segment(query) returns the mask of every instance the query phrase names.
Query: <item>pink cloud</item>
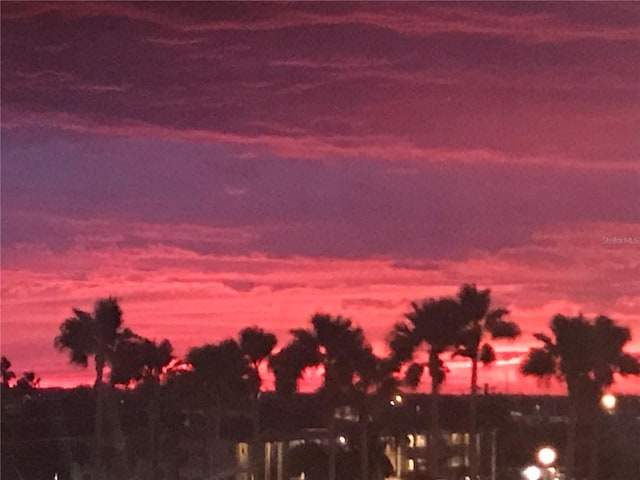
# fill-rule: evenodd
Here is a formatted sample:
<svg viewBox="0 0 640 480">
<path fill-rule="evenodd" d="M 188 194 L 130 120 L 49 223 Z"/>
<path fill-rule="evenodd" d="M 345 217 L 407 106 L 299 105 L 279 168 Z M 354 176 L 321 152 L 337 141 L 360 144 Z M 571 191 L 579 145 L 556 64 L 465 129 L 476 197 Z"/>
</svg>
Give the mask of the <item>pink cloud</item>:
<svg viewBox="0 0 640 480">
<path fill-rule="evenodd" d="M 373 134 L 367 135 L 315 135 L 299 133 L 257 134 L 228 133 L 213 130 L 183 129 L 168 127 L 137 121 L 121 121 L 111 123 L 102 119 L 64 113 L 36 114 L 18 114 L 9 110 L 3 128 L 8 129 L 31 126 L 47 126 L 84 134 L 89 133 L 121 137 L 161 139 L 219 145 L 225 145 L 242 153 L 272 153 L 282 158 L 324 160 L 339 158 L 354 159 L 369 159 L 404 162 L 473 164 L 477 163 L 551 166 L 557 168 L 622 171 L 634 171 L 640 168 L 637 162 L 633 161 L 605 159 L 601 161 L 589 161 L 557 155 L 537 156 L 519 156 L 489 149 L 434 148 L 421 146 L 412 140 L 398 136 Z"/>
<path fill-rule="evenodd" d="M 508 37 L 526 43 L 566 42 L 589 39 L 613 41 L 635 41 L 639 35 L 637 24 L 631 23 L 604 26 L 595 22 L 570 22 L 564 11 L 552 12 L 540 7 L 535 14 L 525 11 L 485 8 L 484 6 L 423 4 L 403 5 L 395 3 L 355 4 L 348 9 L 314 4 L 300 5 L 295 8 L 287 8 L 281 5 L 251 5 L 251 17 L 241 7 L 219 15 L 205 7 L 188 12 L 178 9 L 164 11 L 160 8 L 124 2 L 72 3 L 12 5 L 2 16 L 14 20 L 51 13 L 71 18 L 89 17 L 109 15 L 159 25 L 173 30 L 185 32 L 202 32 L 240 30 L 275 30 L 298 27 L 342 25 L 358 24 L 387 29 L 401 34 L 415 36 L 428 36 L 445 33 L 462 33 L 479 35 Z M 630 6 L 617 6 L 617 10 L 637 18 L 638 10 Z"/>
<path fill-rule="evenodd" d="M 90 309 L 94 299 L 111 294 L 121 298 L 127 324 L 151 338 L 170 337 L 181 354 L 198 342 L 213 341 L 236 334 L 241 325 L 257 324 L 275 331 L 284 343 L 290 328 L 305 326 L 312 314 L 321 311 L 349 316 L 364 327 L 371 341 L 379 347 L 391 325 L 402 317 L 410 301 L 430 296 L 453 295 L 462 282 L 475 282 L 482 287 L 492 287 L 496 304 L 510 308 L 512 318 L 520 322 L 526 335 L 515 344 L 504 344 L 500 351 L 524 350 L 537 343 L 530 334 L 544 330 L 554 313 L 595 315 L 603 312 L 631 327 L 636 334 L 632 348 L 640 351 L 640 317 L 637 312 L 639 263 L 630 262 L 639 246 L 603 247 L 600 237 L 607 232 L 623 232 L 638 226 L 618 224 L 583 225 L 579 234 L 561 228 L 540 230 L 529 245 L 504 249 L 494 254 L 476 252 L 461 260 L 429 259 L 428 267 L 406 268 L 389 258 L 367 258 L 360 260 L 297 257 L 279 258 L 260 255 L 199 254 L 188 249 L 154 244 L 138 248 L 109 245 L 85 248 L 82 241 L 65 253 L 47 251 L 36 245 L 19 245 L 3 249 L 4 266 L 2 292 L 3 352 L 23 365 L 32 359 L 42 377 L 56 377 L 58 369 L 66 375 L 71 372 L 50 345 L 58 324 L 71 313 L 71 307 Z M 152 232 L 162 237 L 162 227 L 135 226 L 127 227 Z M 201 235 L 201 227 L 186 228 L 182 235 Z M 76 227 L 84 232 L 86 224 L 79 222 Z M 545 263 L 544 256 L 554 259 Z M 251 288 L 235 288 L 242 284 Z"/>
</svg>

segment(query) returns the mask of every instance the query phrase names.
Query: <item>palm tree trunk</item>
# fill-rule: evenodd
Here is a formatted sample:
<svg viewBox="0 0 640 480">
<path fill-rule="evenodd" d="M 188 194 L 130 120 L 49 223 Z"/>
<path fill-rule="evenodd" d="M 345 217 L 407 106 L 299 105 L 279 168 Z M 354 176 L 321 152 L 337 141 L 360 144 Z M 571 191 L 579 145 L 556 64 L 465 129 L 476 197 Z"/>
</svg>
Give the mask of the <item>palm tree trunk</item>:
<svg viewBox="0 0 640 480">
<path fill-rule="evenodd" d="M 202 467 L 203 479 L 209 479 L 211 474 L 211 440 L 213 427 L 212 426 L 214 422 L 213 418 L 215 415 L 214 408 L 208 406 L 205 410 L 205 426 L 203 438 L 203 446 Z"/>
<path fill-rule="evenodd" d="M 570 397 L 569 400 L 569 416 L 568 429 L 567 442 L 566 469 L 566 473 L 565 478 L 568 480 L 574 480 L 575 468 L 575 451 L 576 441 L 577 419 L 577 410 L 574 399 Z"/>
<path fill-rule="evenodd" d="M 104 410 L 105 406 L 103 378 L 104 366 L 104 356 L 97 354 L 95 358 L 96 380 L 95 379 L 94 389 L 96 393 L 96 405 L 94 431 L 95 436 L 92 457 L 92 465 L 93 473 L 92 478 L 99 480 L 103 479 L 104 469 L 103 463 L 104 441 L 104 433 L 103 429 L 104 423 Z"/>
<path fill-rule="evenodd" d="M 112 461 L 116 478 L 122 479 L 129 478 L 129 465 L 126 446 L 126 442 L 120 417 L 119 402 L 112 387 L 107 384 L 106 389 L 107 394 L 105 397 L 107 401 L 107 406 L 106 410 L 108 417 L 106 417 L 111 430 L 110 441 L 110 445 L 113 449 L 114 453 Z"/>
<path fill-rule="evenodd" d="M 149 479 L 158 479 L 158 433 L 159 411 L 157 394 L 158 396 L 158 385 L 156 379 L 151 379 L 151 396 L 149 406 L 148 431 L 149 436 L 148 440 L 149 454 L 148 452 L 149 466 Z"/>
<path fill-rule="evenodd" d="M 328 466 L 328 480 L 336 480 L 336 457 L 337 453 L 336 444 L 336 428 L 335 409 L 332 404 L 330 409 L 329 428 L 329 432 Z"/>
<path fill-rule="evenodd" d="M 368 414 L 366 406 L 366 399 L 363 399 L 363 401 L 359 416 L 360 432 L 360 480 L 369 480 L 369 470 L 368 425 Z"/>
<path fill-rule="evenodd" d="M 221 424 L 222 422 L 222 400 L 218 394 L 216 400 L 214 420 L 214 441 L 213 456 L 215 472 L 216 473 L 221 470 L 222 466 Z"/>
<path fill-rule="evenodd" d="M 440 436 L 441 438 L 439 419 L 439 394 L 440 380 L 434 373 L 439 366 L 439 359 L 435 353 L 431 350 L 430 354 L 431 376 L 431 438 L 428 445 L 429 455 L 429 468 L 433 477 L 439 477 L 440 443 Z"/>
<path fill-rule="evenodd" d="M 434 477 L 439 477 L 440 439 L 441 435 L 439 421 L 439 386 L 436 386 L 432 388 L 432 403 L 431 407 L 432 423 L 432 427 L 430 457 L 431 470 L 433 473 Z"/>
<path fill-rule="evenodd" d="M 258 396 L 256 394 L 252 400 L 251 408 L 252 432 L 252 444 L 250 450 L 250 478 L 254 480 L 258 480 L 258 458 L 260 430 L 260 416 Z"/>
<path fill-rule="evenodd" d="M 469 433 L 470 437 L 469 454 L 470 475 L 473 480 L 477 479 L 478 471 L 478 458 L 477 443 L 476 439 L 477 435 L 477 394 L 478 372 L 478 360 L 475 356 L 472 360 L 471 391 L 470 389 L 470 420 Z"/>
<path fill-rule="evenodd" d="M 602 412 L 595 408 L 594 415 L 594 420 L 592 425 L 590 457 L 589 470 L 589 480 L 598 480 L 599 453 L 600 437 L 602 422 L 603 421 Z"/>
</svg>

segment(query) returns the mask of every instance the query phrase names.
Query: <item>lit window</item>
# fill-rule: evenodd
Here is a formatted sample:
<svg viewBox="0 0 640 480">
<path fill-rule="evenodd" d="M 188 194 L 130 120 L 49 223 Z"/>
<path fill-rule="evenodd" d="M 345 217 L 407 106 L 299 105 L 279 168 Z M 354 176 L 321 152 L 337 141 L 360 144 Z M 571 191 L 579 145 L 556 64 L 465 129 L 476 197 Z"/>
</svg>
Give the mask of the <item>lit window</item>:
<svg viewBox="0 0 640 480">
<path fill-rule="evenodd" d="M 412 434 L 408 434 L 407 437 L 408 447 L 411 448 L 415 447 L 415 436 Z"/>
<path fill-rule="evenodd" d="M 426 435 L 417 435 L 415 441 L 415 446 L 421 448 L 426 446 Z"/>
<path fill-rule="evenodd" d="M 408 459 L 408 463 L 407 465 L 408 471 L 414 471 L 415 469 L 415 463 L 413 459 Z"/>
</svg>

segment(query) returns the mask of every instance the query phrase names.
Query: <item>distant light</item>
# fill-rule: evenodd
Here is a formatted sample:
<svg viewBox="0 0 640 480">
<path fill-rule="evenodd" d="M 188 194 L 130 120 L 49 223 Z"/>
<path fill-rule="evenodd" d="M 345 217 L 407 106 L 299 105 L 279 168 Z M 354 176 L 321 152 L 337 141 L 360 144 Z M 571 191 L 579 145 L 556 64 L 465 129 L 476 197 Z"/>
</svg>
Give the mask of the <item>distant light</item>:
<svg viewBox="0 0 640 480">
<path fill-rule="evenodd" d="M 611 393 L 607 393 L 602 396 L 600 401 L 601 405 L 605 410 L 610 412 L 615 409 L 615 408 L 617 404 L 617 397 Z"/>
<path fill-rule="evenodd" d="M 538 461 L 543 465 L 547 467 L 551 465 L 556 461 L 557 455 L 556 450 L 551 447 L 543 447 L 538 451 L 537 456 Z"/>
<path fill-rule="evenodd" d="M 342 435 L 338 437 L 338 442 L 342 445 L 346 445 L 347 442 L 347 438 L 344 436 Z"/>
<path fill-rule="evenodd" d="M 402 395 L 398 394 L 397 393 L 394 397 L 394 400 L 396 404 L 401 404 L 403 402 L 403 398 Z"/>
<path fill-rule="evenodd" d="M 541 469 L 537 467 L 532 465 L 523 470 L 523 474 L 527 480 L 540 480 L 542 475 Z"/>
<path fill-rule="evenodd" d="M 414 471 L 415 469 L 415 461 L 412 459 L 408 459 L 408 470 L 410 471 Z"/>
</svg>

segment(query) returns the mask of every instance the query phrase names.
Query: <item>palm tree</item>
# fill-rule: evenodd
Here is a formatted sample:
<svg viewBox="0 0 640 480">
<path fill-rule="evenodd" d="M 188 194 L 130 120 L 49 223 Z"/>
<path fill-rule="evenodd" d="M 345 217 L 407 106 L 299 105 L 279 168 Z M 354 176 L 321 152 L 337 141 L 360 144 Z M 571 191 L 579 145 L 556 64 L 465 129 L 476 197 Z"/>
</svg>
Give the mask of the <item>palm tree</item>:
<svg viewBox="0 0 640 480">
<path fill-rule="evenodd" d="M 160 382 L 164 370 L 174 358 L 172 345 L 167 338 L 158 343 L 136 334 L 127 328 L 120 334 L 112 355 L 110 380 L 113 385 L 120 384 L 126 386 L 135 381 L 137 387 L 148 400 L 148 467 L 147 478 L 154 479 L 158 477 L 158 438 L 159 408 L 158 399 Z"/>
<path fill-rule="evenodd" d="M 55 347 L 60 351 L 69 350 L 70 362 L 84 367 L 88 366 L 89 357 L 94 357 L 96 375 L 95 386 L 102 386 L 105 366 L 110 361 L 112 352 L 115 346 L 118 335 L 121 331 L 122 319 L 122 312 L 115 298 L 110 297 L 106 299 L 101 299 L 96 302 L 93 314 L 77 309 L 73 309 L 74 316 L 67 319 L 60 325 L 60 333 L 54 340 Z"/>
<path fill-rule="evenodd" d="M 318 341 L 313 332 L 303 329 L 295 329 L 290 332 L 293 336 L 293 340 L 277 353 L 270 356 L 268 360 L 269 366 L 274 373 L 276 394 L 289 395 L 295 393 L 298 389 L 298 383 L 302 378 L 306 369 L 318 366 L 322 361 L 322 356 L 319 350 L 320 347 Z"/>
<path fill-rule="evenodd" d="M 603 391 L 613 383 L 615 374 L 628 375 L 640 375 L 640 363 L 635 357 L 623 351 L 625 344 L 631 340 L 630 329 L 618 325 L 606 316 L 598 316 L 592 323 L 581 315 L 575 318 L 557 314 L 551 321 L 551 328 L 554 338 L 538 332 L 534 336 L 545 344 L 541 347 L 531 349 L 521 367 L 522 374 L 546 378 L 556 377 L 566 383 L 569 396 L 569 422 L 567 440 L 566 469 L 566 478 L 572 480 L 575 472 L 576 429 L 580 415 L 593 415 Z M 597 452 L 591 451 L 591 457 L 596 457 L 591 466 L 590 478 L 595 479 L 597 464 Z M 595 428 L 592 435 L 598 435 Z"/>
<path fill-rule="evenodd" d="M 311 320 L 313 334 L 317 340 L 321 357 L 321 363 L 324 368 L 324 380 L 321 388 L 328 401 L 329 415 L 329 480 L 335 480 L 336 470 L 336 426 L 335 409 L 342 404 L 352 404 L 354 393 L 354 380 L 359 373 L 359 368 L 371 354 L 370 348 L 366 342 L 362 329 L 353 325 L 351 320 L 340 316 L 333 317 L 327 314 L 315 314 Z M 368 420 L 366 412 L 360 410 L 361 425 L 365 425 Z M 367 452 L 363 450 L 361 454 L 362 464 L 368 463 L 366 456 Z"/>
<path fill-rule="evenodd" d="M 459 333 L 463 325 L 463 319 L 460 313 L 460 304 L 453 298 L 444 297 L 439 299 L 427 299 L 420 304 L 412 302 L 412 310 L 405 315 L 408 322 L 397 323 L 393 328 L 389 340 L 390 347 L 397 361 L 408 365 L 405 375 L 405 381 L 408 386 L 416 388 L 420 381 L 425 367 L 429 370 L 431 381 L 431 438 L 429 442 L 429 466 L 432 476 L 437 477 L 439 473 L 439 445 L 441 441 L 439 422 L 439 390 L 446 377 L 446 367 L 441 357 L 443 353 L 453 350 L 457 343 Z M 423 345 L 427 350 L 427 363 L 422 362 L 417 353 Z"/>
<path fill-rule="evenodd" d="M 248 393 L 248 379 L 250 375 L 250 370 L 245 357 L 238 343 L 232 339 L 228 339 L 216 344 L 208 344 L 190 349 L 187 355 L 187 362 L 193 367 L 193 371 L 185 374 L 192 381 L 191 394 L 196 396 L 199 392 L 204 395 L 206 424 L 205 429 L 204 444 L 205 456 L 203 464 L 203 478 L 210 478 L 214 459 L 216 468 L 221 468 L 221 424 L 224 405 L 228 402 Z M 209 439 L 213 435 L 213 446 L 209 449 Z M 213 451 L 214 458 L 210 457 Z"/>
<path fill-rule="evenodd" d="M 266 332 L 257 326 L 242 329 L 239 336 L 239 345 L 241 350 L 250 366 L 250 388 L 252 412 L 251 416 L 253 429 L 252 436 L 252 448 L 250 454 L 251 474 L 253 479 L 258 479 L 257 463 L 260 429 L 259 402 L 259 396 L 262 380 L 260 373 L 260 368 L 270 356 L 277 342 L 277 338 L 274 334 Z"/>
<path fill-rule="evenodd" d="M 393 358 L 379 358 L 368 345 L 364 345 L 356 357 L 355 372 L 355 378 L 353 382 L 353 402 L 357 407 L 359 414 L 360 446 L 360 479 L 370 479 L 384 478 L 380 463 L 377 456 L 370 458 L 371 446 L 369 442 L 370 435 L 369 428 L 371 422 L 377 419 L 397 391 L 399 383 L 395 375 L 401 365 Z"/>
<path fill-rule="evenodd" d="M 270 365 L 275 375 L 277 393 L 291 393 L 297 390 L 297 383 L 307 368 L 321 365 L 324 369 L 324 380 L 320 390 L 327 400 L 327 409 L 329 438 L 328 475 L 329 480 L 335 480 L 336 472 L 336 428 L 335 409 L 342 404 L 352 404 L 356 401 L 358 385 L 362 394 L 372 386 L 377 371 L 371 369 L 373 354 L 370 347 L 366 342 L 362 329 L 353 325 L 350 319 L 318 313 L 311 318 L 311 329 L 292 330 L 294 339 L 279 352 L 270 359 Z M 369 467 L 365 449 L 361 446 L 361 462 L 363 471 Z M 368 416 L 364 409 L 364 403 L 360 402 L 360 416 L 364 426 L 368 421 Z M 366 447 L 366 442 L 362 434 L 361 441 Z"/>
<path fill-rule="evenodd" d="M 476 439 L 477 433 L 477 415 L 478 363 L 490 364 L 495 360 L 496 356 L 492 345 L 484 341 L 484 337 L 489 336 L 493 339 L 514 339 L 520 335 L 521 331 L 518 325 L 514 322 L 504 320 L 504 316 L 508 314 L 507 310 L 501 308 L 495 309 L 490 309 L 490 289 L 478 291 L 475 285 L 462 285 L 458 295 L 462 327 L 458 339 L 457 354 L 470 359 L 471 363 L 470 416 L 470 426 L 469 431 L 471 442 L 469 450 L 470 470 L 470 475 L 474 480 L 478 474 L 478 455 Z"/>
<path fill-rule="evenodd" d="M 60 351 L 68 350 L 71 363 L 87 368 L 90 356 L 94 358 L 96 376 L 94 386 L 96 394 L 95 441 L 93 456 L 94 478 L 101 478 L 104 470 L 103 464 L 105 459 L 103 432 L 105 417 L 105 394 L 103 380 L 105 367 L 110 361 L 122 324 L 122 312 L 118 303 L 117 299 L 110 297 L 96 301 L 93 313 L 86 312 L 78 309 L 73 309 L 74 315 L 65 320 L 59 327 L 61 333 L 53 339 L 55 347 Z"/>
</svg>

